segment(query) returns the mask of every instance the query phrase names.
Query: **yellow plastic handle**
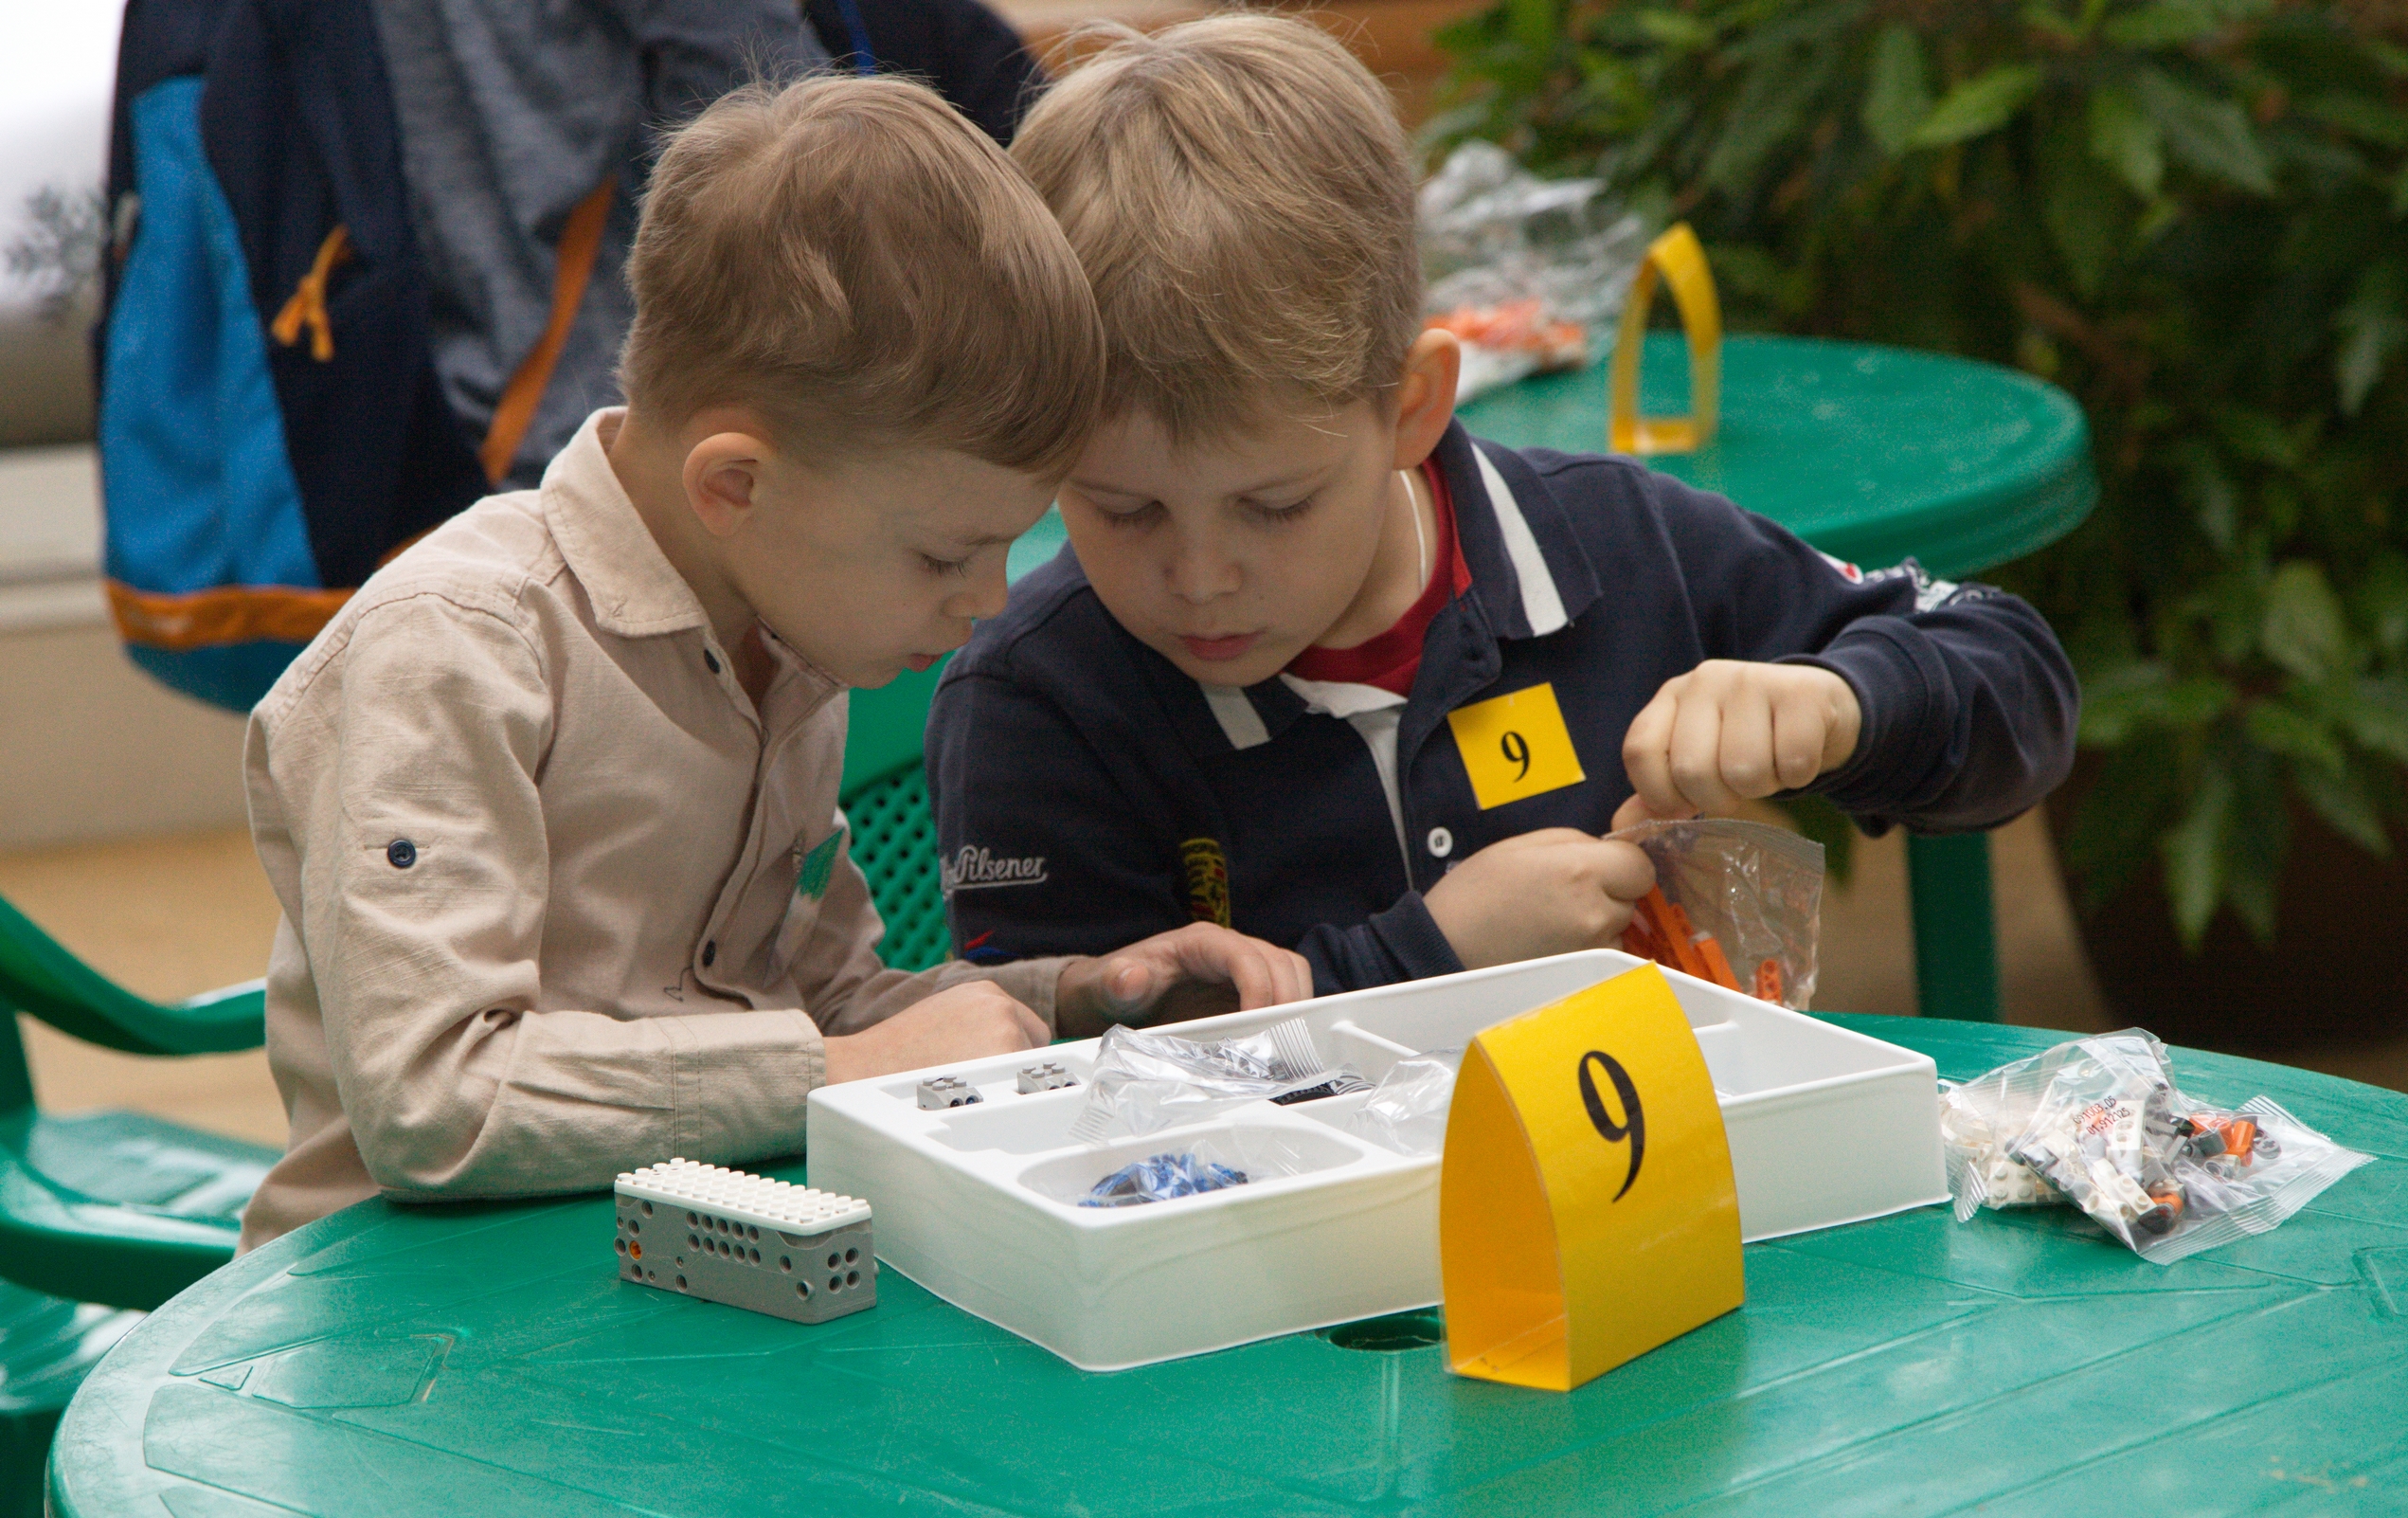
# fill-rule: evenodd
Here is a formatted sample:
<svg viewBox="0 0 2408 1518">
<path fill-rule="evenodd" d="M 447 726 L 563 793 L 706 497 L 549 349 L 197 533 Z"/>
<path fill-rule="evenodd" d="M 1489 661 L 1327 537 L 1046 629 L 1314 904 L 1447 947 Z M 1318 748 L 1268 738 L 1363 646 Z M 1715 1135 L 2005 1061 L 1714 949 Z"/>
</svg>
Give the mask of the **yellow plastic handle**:
<svg viewBox="0 0 2408 1518">
<path fill-rule="evenodd" d="M 1611 367 L 1608 444 L 1613 452 L 1646 455 L 1692 452 L 1711 443 L 1717 425 L 1721 326 L 1717 296 L 1701 244 L 1686 222 L 1666 230 L 1649 247 L 1625 305 Z M 1649 311 L 1659 280 L 1669 284 L 1687 336 L 1691 384 L 1691 415 L 1680 418 L 1650 418 L 1638 415 L 1639 374 Z"/>
</svg>

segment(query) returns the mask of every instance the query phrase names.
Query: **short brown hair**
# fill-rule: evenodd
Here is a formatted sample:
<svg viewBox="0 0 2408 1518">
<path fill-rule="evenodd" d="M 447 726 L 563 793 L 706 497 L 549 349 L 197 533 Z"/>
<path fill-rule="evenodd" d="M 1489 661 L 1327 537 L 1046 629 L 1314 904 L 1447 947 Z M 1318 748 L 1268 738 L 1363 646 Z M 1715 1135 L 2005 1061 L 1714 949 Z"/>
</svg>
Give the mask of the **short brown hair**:
<svg viewBox="0 0 2408 1518">
<path fill-rule="evenodd" d="M 839 455 L 905 443 L 930 443 L 1039 476 L 1066 473 L 1094 425 L 1103 394 L 1104 340 L 1088 283 L 1058 226 L 1020 172 L 991 140 L 924 86 L 894 79 L 820 76 L 782 87 L 755 83 L 721 99 L 671 136 L 653 172 L 627 270 L 637 311 L 620 363 L 622 388 L 638 412 L 673 426 L 713 404 L 747 405 L 789 445 Z"/>
<path fill-rule="evenodd" d="M 1285 393 L 1334 404 L 1392 393 L 1421 322 L 1421 278 L 1414 235 L 1414 180 L 1403 133 L 1386 91 L 1343 46 L 1308 22 L 1243 13 L 1192 22 L 1148 36 L 1125 28 L 1044 97 L 1024 123 L 1012 151 L 1061 221 L 1094 286 L 1107 339 L 1107 415 L 1141 405 L 1176 438 L 1217 435 L 1259 417 Z"/>
</svg>

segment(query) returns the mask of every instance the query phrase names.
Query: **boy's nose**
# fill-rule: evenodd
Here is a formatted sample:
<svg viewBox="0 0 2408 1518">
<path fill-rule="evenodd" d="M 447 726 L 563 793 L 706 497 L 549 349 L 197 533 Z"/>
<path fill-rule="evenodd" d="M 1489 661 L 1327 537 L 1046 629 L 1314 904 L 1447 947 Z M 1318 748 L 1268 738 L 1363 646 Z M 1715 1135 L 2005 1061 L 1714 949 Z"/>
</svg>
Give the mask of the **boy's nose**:
<svg viewBox="0 0 2408 1518">
<path fill-rule="evenodd" d="M 1238 590 L 1243 576 L 1237 564 L 1210 542 L 1190 541 L 1177 544 L 1173 549 L 1165 569 L 1165 581 L 1175 597 L 1199 605 Z"/>
<path fill-rule="evenodd" d="M 1001 614 L 1008 601 L 1008 579 L 1005 563 L 1001 555 L 993 555 L 997 561 L 991 569 L 979 569 L 973 571 L 969 588 L 956 595 L 945 604 L 944 610 L 949 615 L 979 621 Z"/>
</svg>

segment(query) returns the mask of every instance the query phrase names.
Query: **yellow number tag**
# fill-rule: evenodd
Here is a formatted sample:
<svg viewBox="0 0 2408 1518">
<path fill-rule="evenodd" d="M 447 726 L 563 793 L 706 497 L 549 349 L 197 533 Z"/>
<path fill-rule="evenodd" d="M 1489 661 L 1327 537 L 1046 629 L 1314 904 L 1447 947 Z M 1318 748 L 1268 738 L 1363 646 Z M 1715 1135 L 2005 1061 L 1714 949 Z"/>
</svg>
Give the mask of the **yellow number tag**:
<svg viewBox="0 0 2408 1518">
<path fill-rule="evenodd" d="M 1585 776 L 1551 685 L 1542 684 L 1453 711 L 1447 718 L 1480 807 L 1483 810 L 1585 781 Z"/>
<path fill-rule="evenodd" d="M 1450 1111 L 1441 1169 L 1440 1246 L 1450 1366 L 1457 1374 L 1543 1389 L 1569 1390 L 1742 1304 L 1744 1285 L 1736 1193 L 1722 1114 L 1698 1046 L 1662 971 L 1650 964 L 1479 1033 L 1465 1055 Z"/>
</svg>

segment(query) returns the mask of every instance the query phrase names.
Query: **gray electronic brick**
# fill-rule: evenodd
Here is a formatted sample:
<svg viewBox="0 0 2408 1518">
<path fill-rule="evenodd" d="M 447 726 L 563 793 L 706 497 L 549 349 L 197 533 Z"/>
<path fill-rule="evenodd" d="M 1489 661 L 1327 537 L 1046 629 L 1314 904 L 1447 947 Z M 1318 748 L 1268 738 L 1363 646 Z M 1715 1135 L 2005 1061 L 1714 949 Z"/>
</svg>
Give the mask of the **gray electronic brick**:
<svg viewBox="0 0 2408 1518">
<path fill-rule="evenodd" d="M 921 1080 L 917 1088 L 917 1105 L 923 1111 L 938 1111 L 980 1102 L 982 1097 L 976 1088 L 958 1076 L 947 1075 Z"/>
<path fill-rule="evenodd" d="M 804 1323 L 817 1323 L 875 1306 L 876 1270 L 869 1204 L 862 1201 L 718 1166 L 674 1159 L 618 1177 L 615 1247 L 621 1279 Z"/>
<path fill-rule="evenodd" d="M 1021 1069 L 1017 1074 L 1016 1090 L 1019 1094 L 1035 1093 L 1075 1086 L 1079 1082 L 1061 1064 L 1049 1060 Z"/>
</svg>

